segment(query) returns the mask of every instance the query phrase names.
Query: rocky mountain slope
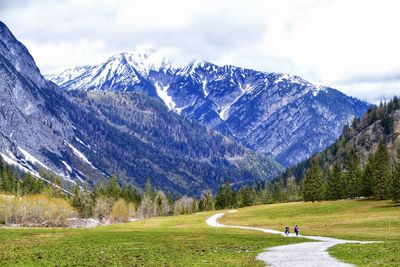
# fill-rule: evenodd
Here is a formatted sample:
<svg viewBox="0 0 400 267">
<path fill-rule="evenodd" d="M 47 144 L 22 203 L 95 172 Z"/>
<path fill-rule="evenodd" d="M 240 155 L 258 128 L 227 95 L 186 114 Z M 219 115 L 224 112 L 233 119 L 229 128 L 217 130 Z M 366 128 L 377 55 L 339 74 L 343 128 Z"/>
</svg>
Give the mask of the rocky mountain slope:
<svg viewBox="0 0 400 267">
<path fill-rule="evenodd" d="M 355 119 L 349 127 L 345 127 L 343 132 L 337 140 L 333 144 L 323 151 L 315 155 L 309 159 L 289 169 L 284 173 L 284 177 L 294 175 L 298 180 L 303 176 L 311 161 L 314 157 L 318 161 L 321 167 L 326 171 L 336 162 L 341 166 L 344 166 L 352 150 L 356 152 L 362 166 L 364 166 L 371 154 L 377 150 L 380 142 L 384 142 L 388 149 L 390 155 L 390 159 L 393 163 L 398 148 L 400 148 L 400 101 L 396 96 L 392 101 L 370 109 L 359 119 Z"/>
<path fill-rule="evenodd" d="M 60 73 L 45 76 L 66 90 L 103 91 L 113 91 L 124 92 L 139 91 L 162 100 L 167 108 L 185 117 L 194 119 L 230 137 L 253 150 L 274 158 L 285 166 L 291 166 L 326 148 L 341 134 L 344 125 L 348 124 L 356 116 L 360 116 L 368 109 L 368 104 L 347 96 L 332 88 L 313 85 L 300 77 L 277 73 L 269 73 L 230 66 L 219 66 L 206 62 L 196 62 L 180 66 L 174 65 L 154 51 L 144 50 L 116 54 L 103 63 L 95 66 L 85 66 L 66 70 Z"/>
<path fill-rule="evenodd" d="M 141 93 L 132 94 L 116 93 L 65 93 L 53 83 L 44 79 L 25 46 L 18 42 L 6 26 L 0 22 L 0 153 L 5 161 L 38 175 L 38 169 L 47 169 L 56 173 L 66 181 L 93 184 L 114 174 L 121 175 L 120 183 L 131 183 L 142 188 L 148 176 L 156 187 L 177 193 L 197 193 L 208 187 L 214 189 L 223 181 L 227 179 L 236 184 L 247 183 L 274 176 L 282 170 L 279 164 L 265 157 L 257 155 L 234 141 L 199 124 L 188 120 L 167 109 L 160 101 Z"/>
</svg>

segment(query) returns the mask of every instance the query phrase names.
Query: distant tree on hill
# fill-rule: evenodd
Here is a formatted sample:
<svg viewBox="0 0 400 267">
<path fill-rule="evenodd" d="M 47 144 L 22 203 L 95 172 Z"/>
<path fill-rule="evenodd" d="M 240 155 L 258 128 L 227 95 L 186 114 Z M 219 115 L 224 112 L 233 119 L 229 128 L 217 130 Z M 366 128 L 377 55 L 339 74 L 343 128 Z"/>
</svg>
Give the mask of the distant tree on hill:
<svg viewBox="0 0 400 267">
<path fill-rule="evenodd" d="M 233 193 L 231 189 L 231 186 L 229 182 L 226 182 L 226 183 L 220 186 L 215 199 L 215 208 L 218 209 L 232 208 L 234 203 L 233 202 Z"/>
<path fill-rule="evenodd" d="M 305 177 L 304 178 L 304 187 L 303 196 L 305 201 L 311 201 L 313 202 L 322 200 L 323 196 L 323 176 L 322 171 L 318 163 L 315 159 L 312 159 L 311 162 L 310 167 L 306 173 Z"/>
<path fill-rule="evenodd" d="M 397 158 L 393 172 L 392 190 L 392 197 L 393 201 L 398 202 L 400 202 L 400 149 L 398 149 L 397 154 Z"/>
<path fill-rule="evenodd" d="M 390 195 L 390 187 L 391 175 L 389 157 L 388 153 L 387 148 L 384 142 L 381 142 L 375 155 L 376 164 L 375 169 L 376 169 L 375 176 L 375 184 L 374 193 L 377 198 L 382 200 L 388 198 Z"/>
<path fill-rule="evenodd" d="M 286 183 L 286 189 L 287 199 L 290 201 L 295 201 L 299 199 L 299 187 L 297 184 L 294 176 L 289 176 Z"/>
<path fill-rule="evenodd" d="M 375 155 L 371 154 L 368 159 L 367 162 L 363 171 L 362 178 L 361 194 L 366 197 L 369 198 L 374 195 L 374 189 L 376 181 L 375 179 L 376 175 L 376 164 Z"/>
<path fill-rule="evenodd" d="M 120 198 L 121 194 L 120 187 L 117 180 L 117 176 L 113 175 L 110 179 L 107 187 L 107 191 L 108 195 L 116 199 Z"/>
<path fill-rule="evenodd" d="M 336 162 L 332 167 L 333 168 L 329 171 L 327 185 L 327 191 L 326 195 L 328 199 L 338 200 L 339 199 L 343 198 L 344 194 L 344 186 L 343 177 L 339 163 Z"/>
<path fill-rule="evenodd" d="M 150 177 L 148 177 L 145 185 L 145 195 L 152 199 L 156 198 L 155 197 L 155 192 L 152 186 L 151 180 Z"/>
<path fill-rule="evenodd" d="M 344 174 L 347 187 L 346 189 L 347 197 L 354 198 L 358 196 L 359 196 L 361 189 L 361 171 L 359 159 L 356 152 L 354 148 L 353 147 L 350 151 L 345 164 L 345 170 Z"/>
</svg>

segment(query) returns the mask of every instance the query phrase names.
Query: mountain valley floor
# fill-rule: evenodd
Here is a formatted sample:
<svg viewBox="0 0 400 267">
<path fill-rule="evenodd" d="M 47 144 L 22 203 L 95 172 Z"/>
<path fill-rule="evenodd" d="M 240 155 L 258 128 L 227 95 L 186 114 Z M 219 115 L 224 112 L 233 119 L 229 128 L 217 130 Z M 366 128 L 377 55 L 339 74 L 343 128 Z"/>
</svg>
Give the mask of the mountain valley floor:
<svg viewBox="0 0 400 267">
<path fill-rule="evenodd" d="M 0 266 L 206 266 L 263 266 L 262 262 L 256 260 L 256 255 L 263 252 L 265 248 L 310 241 L 302 238 L 286 238 L 282 236 L 240 229 L 214 228 L 207 225 L 205 220 L 219 211 L 212 211 L 187 215 L 152 218 L 130 223 L 105 226 L 87 229 L 47 228 L 0 228 Z M 329 251 L 332 255 L 346 262 L 362 266 L 397 266 L 400 261 L 400 205 L 387 201 L 359 200 L 343 200 L 312 203 L 301 202 L 280 204 L 263 205 L 239 209 L 237 213 L 226 213 L 220 222 L 229 225 L 238 225 L 271 228 L 282 231 L 285 226 L 289 225 L 292 231 L 293 226 L 299 224 L 302 235 L 316 235 L 357 240 L 378 240 L 384 242 L 371 244 L 344 244 L 333 247 Z"/>
</svg>

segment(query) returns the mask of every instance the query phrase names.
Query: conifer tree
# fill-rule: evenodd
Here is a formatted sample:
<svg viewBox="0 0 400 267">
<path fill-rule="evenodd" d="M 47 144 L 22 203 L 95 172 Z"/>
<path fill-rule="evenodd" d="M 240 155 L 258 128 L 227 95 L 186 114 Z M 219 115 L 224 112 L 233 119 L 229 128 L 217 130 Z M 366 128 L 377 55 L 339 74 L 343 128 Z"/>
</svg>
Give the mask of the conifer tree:
<svg viewBox="0 0 400 267">
<path fill-rule="evenodd" d="M 233 195 L 232 193 L 231 186 L 229 182 L 224 183 L 226 184 L 221 185 L 217 193 L 215 201 L 215 207 L 216 209 L 220 209 L 231 208 L 232 206 Z"/>
<path fill-rule="evenodd" d="M 335 162 L 332 168 L 329 172 L 327 184 L 327 198 L 330 199 L 337 200 L 343 198 L 343 186 L 344 186 L 342 178 L 342 174 L 341 169 L 339 163 Z"/>
<path fill-rule="evenodd" d="M 355 197 L 359 196 L 361 189 L 361 171 L 359 159 L 354 148 L 352 148 L 348 156 L 345 166 L 346 170 L 344 174 L 345 178 L 345 181 L 347 185 L 347 196 L 351 198 L 355 198 Z"/>
<path fill-rule="evenodd" d="M 198 206 L 196 198 L 193 198 L 192 207 L 192 213 L 194 213 L 198 212 Z"/>
<path fill-rule="evenodd" d="M 298 200 L 299 191 L 299 187 L 297 184 L 294 176 L 290 176 L 287 180 L 287 186 L 286 184 L 287 192 L 287 197 L 289 201 L 294 201 Z"/>
<path fill-rule="evenodd" d="M 23 193 L 26 194 L 36 193 L 36 185 L 35 180 L 29 172 L 25 174 L 23 182 Z"/>
<path fill-rule="evenodd" d="M 4 169 L 4 162 L 2 157 L 0 154 L 0 179 L 1 181 L 1 177 Z"/>
<path fill-rule="evenodd" d="M 311 202 L 323 200 L 322 199 L 323 195 L 323 175 L 320 167 L 316 159 L 312 159 L 311 162 L 310 167 L 306 173 L 304 180 L 304 187 L 303 196 L 305 201 L 313 201 Z"/>
<path fill-rule="evenodd" d="M 376 170 L 375 155 L 371 154 L 368 159 L 367 162 L 363 171 L 362 180 L 362 190 L 361 194 L 369 199 L 374 193 Z"/>
<path fill-rule="evenodd" d="M 392 198 L 394 202 L 400 202 L 400 147 L 397 152 L 397 158 L 393 172 L 392 191 Z"/>
<path fill-rule="evenodd" d="M 146 182 L 145 189 L 145 195 L 149 197 L 150 199 L 154 200 L 155 196 L 155 192 L 152 186 L 152 185 L 150 177 L 148 177 Z"/>
<path fill-rule="evenodd" d="M 114 199 L 118 199 L 120 197 L 121 193 L 119 185 L 117 181 L 117 178 L 114 174 L 110 179 L 108 184 L 107 191 L 108 195 L 114 198 Z"/>
<path fill-rule="evenodd" d="M 199 201 L 198 208 L 199 211 L 204 211 L 205 209 L 205 204 L 204 199 L 202 196 Z"/>
<path fill-rule="evenodd" d="M 384 142 L 381 142 L 376 153 L 375 158 L 376 162 L 375 183 L 374 193 L 377 198 L 382 200 L 388 198 L 390 195 L 391 179 L 391 175 L 389 157 L 388 153 L 387 148 Z"/>
</svg>

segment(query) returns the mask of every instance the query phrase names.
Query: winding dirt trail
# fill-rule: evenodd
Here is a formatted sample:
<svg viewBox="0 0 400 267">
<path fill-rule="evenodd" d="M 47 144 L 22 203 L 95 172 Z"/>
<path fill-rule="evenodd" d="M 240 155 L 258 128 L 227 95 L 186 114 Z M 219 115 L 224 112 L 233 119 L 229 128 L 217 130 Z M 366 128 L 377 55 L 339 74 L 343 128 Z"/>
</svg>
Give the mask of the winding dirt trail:
<svg viewBox="0 0 400 267">
<path fill-rule="evenodd" d="M 279 267 L 349 267 L 353 265 L 342 262 L 328 254 L 327 249 L 338 244 L 351 243 L 360 243 L 358 244 L 374 243 L 367 241 L 357 241 L 337 239 L 317 236 L 301 236 L 301 237 L 317 241 L 319 242 L 308 242 L 286 245 L 273 247 L 266 249 L 266 251 L 257 255 L 257 259 L 265 262 L 268 266 Z M 259 228 L 243 226 L 237 226 L 220 224 L 217 220 L 222 217 L 225 213 L 218 213 L 207 219 L 206 222 L 209 226 L 216 227 L 234 228 L 259 231 L 272 234 L 278 234 L 284 236 L 286 235 L 282 232 L 270 229 Z M 295 237 L 295 234 L 290 234 L 289 237 Z M 235 212 L 234 210 L 228 212 Z"/>
</svg>

